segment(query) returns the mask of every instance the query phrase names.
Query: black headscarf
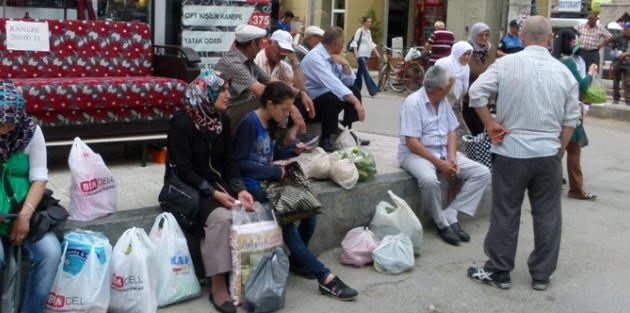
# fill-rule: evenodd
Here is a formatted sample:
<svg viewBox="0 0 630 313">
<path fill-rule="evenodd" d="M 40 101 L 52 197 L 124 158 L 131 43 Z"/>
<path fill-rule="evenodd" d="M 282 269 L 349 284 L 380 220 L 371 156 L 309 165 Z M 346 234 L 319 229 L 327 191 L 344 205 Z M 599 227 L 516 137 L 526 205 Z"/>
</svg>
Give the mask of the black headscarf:
<svg viewBox="0 0 630 313">
<path fill-rule="evenodd" d="M 579 54 L 579 39 L 577 31 L 572 28 L 564 28 L 557 34 L 553 42 L 553 49 L 552 54 L 555 58 L 559 59 L 563 56 L 570 56 Z"/>
</svg>

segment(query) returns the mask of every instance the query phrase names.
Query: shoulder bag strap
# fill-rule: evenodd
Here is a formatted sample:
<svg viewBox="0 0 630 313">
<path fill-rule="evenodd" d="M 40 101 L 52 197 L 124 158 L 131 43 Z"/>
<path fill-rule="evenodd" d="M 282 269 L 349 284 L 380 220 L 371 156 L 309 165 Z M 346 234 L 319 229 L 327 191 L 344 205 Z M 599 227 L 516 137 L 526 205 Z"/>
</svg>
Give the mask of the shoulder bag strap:
<svg viewBox="0 0 630 313">
<path fill-rule="evenodd" d="M 3 167 L 0 167 L 0 174 L 3 178 L 4 188 L 5 188 L 5 192 L 10 202 L 11 202 L 12 212 L 17 213 L 19 213 L 20 207 L 18 203 L 17 202 L 16 196 L 10 184 L 8 177 L 7 177 Z"/>
</svg>

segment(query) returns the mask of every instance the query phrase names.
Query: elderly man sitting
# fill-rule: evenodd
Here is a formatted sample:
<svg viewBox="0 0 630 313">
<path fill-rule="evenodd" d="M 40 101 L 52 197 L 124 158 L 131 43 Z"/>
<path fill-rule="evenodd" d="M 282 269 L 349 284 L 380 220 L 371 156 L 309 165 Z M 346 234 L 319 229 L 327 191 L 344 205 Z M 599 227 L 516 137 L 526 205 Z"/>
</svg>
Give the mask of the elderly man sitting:
<svg viewBox="0 0 630 313">
<path fill-rule="evenodd" d="M 470 241 L 470 236 L 458 225 L 458 212 L 473 216 L 490 179 L 490 173 L 487 167 L 469 159 L 457 151 L 457 139 L 456 131 L 458 124 L 456 117 L 446 97 L 454 83 L 454 76 L 447 68 L 435 65 L 427 71 L 424 82 L 424 87 L 407 97 L 401 105 L 400 114 L 400 141 L 398 151 L 398 159 L 401 166 L 417 179 L 420 190 L 422 208 L 429 211 L 437 227 L 440 237 L 449 244 L 458 245 L 460 241 Z M 437 173 L 449 178 L 459 178 L 464 182 L 460 191 L 448 207 L 443 209 L 440 183 Z"/>
<path fill-rule="evenodd" d="M 300 45 L 295 47 L 295 53 L 300 61 L 305 57 L 307 53 L 321 42 L 323 34 L 324 34 L 324 30 L 317 26 L 310 26 L 305 29 L 304 33 L 304 37 Z"/>
<path fill-rule="evenodd" d="M 313 101 L 316 113 L 315 119 L 310 117 L 306 121 L 321 121 L 321 137 L 320 146 L 329 153 L 338 149 L 331 138 L 338 133 L 338 118 L 340 111 L 344 112 L 342 125 L 349 127 L 356 121 L 364 121 L 365 113 L 361 100 L 360 92 L 356 88 L 351 87 L 355 79 L 355 75 L 347 60 L 341 55 L 344 45 L 343 29 L 336 27 L 330 27 L 325 31 L 321 43 L 311 50 L 303 60 L 301 66 L 305 76 L 306 91 Z M 304 107 L 295 104 L 304 117 L 307 113 Z M 364 145 L 370 143 L 365 141 L 360 143 Z"/>
</svg>

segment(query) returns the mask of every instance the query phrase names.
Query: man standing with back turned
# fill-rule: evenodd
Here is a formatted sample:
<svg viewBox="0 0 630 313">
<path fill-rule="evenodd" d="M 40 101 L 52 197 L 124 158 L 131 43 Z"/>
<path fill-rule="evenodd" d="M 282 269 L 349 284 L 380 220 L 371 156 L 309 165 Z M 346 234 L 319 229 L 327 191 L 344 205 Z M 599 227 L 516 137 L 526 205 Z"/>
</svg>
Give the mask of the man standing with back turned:
<svg viewBox="0 0 630 313">
<path fill-rule="evenodd" d="M 529 272 L 532 278 L 532 289 L 545 290 L 557 266 L 561 235 L 561 207 L 562 155 L 578 122 L 580 113 L 578 103 L 579 87 L 570 71 L 561 63 L 553 58 L 547 49 L 552 41 L 551 25 L 547 17 L 531 16 L 522 25 L 520 33 L 526 47 L 522 52 L 497 59 L 475 82 L 469 90 L 470 102 L 483 122 L 493 143 L 492 206 L 490 225 L 484 244 L 484 252 L 489 257 L 482 268 L 469 267 L 467 274 L 474 281 L 505 289 L 511 286 L 510 273 L 513 269 L 517 245 L 522 203 L 526 189 L 531 205 L 534 234 L 534 249 L 528 259 Z M 488 111 L 487 105 L 490 95 L 498 92 L 496 120 Z"/>
</svg>

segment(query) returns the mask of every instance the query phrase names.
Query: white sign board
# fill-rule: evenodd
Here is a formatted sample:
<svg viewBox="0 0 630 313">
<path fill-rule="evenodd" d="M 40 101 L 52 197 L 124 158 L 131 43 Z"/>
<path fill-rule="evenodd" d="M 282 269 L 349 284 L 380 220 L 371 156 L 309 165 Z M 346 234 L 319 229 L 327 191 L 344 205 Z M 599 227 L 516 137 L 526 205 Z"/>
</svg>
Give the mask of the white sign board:
<svg viewBox="0 0 630 313">
<path fill-rule="evenodd" d="M 557 11 L 560 12 L 581 12 L 581 0 L 558 0 L 557 7 Z"/>
<path fill-rule="evenodd" d="M 14 50 L 39 51 L 50 52 L 49 32 L 48 23 L 44 22 L 6 21 L 7 50 Z"/>
<path fill-rule="evenodd" d="M 192 5 L 183 7 L 183 26 L 233 26 L 235 27 L 243 24 L 247 24 L 255 9 L 253 6 L 244 7 L 230 6 L 199 6 Z"/>
<path fill-rule="evenodd" d="M 224 52 L 230 49 L 235 39 L 235 32 L 206 31 L 190 31 L 184 30 L 182 33 L 182 46 L 189 47 L 196 51 L 205 51 Z"/>
</svg>

